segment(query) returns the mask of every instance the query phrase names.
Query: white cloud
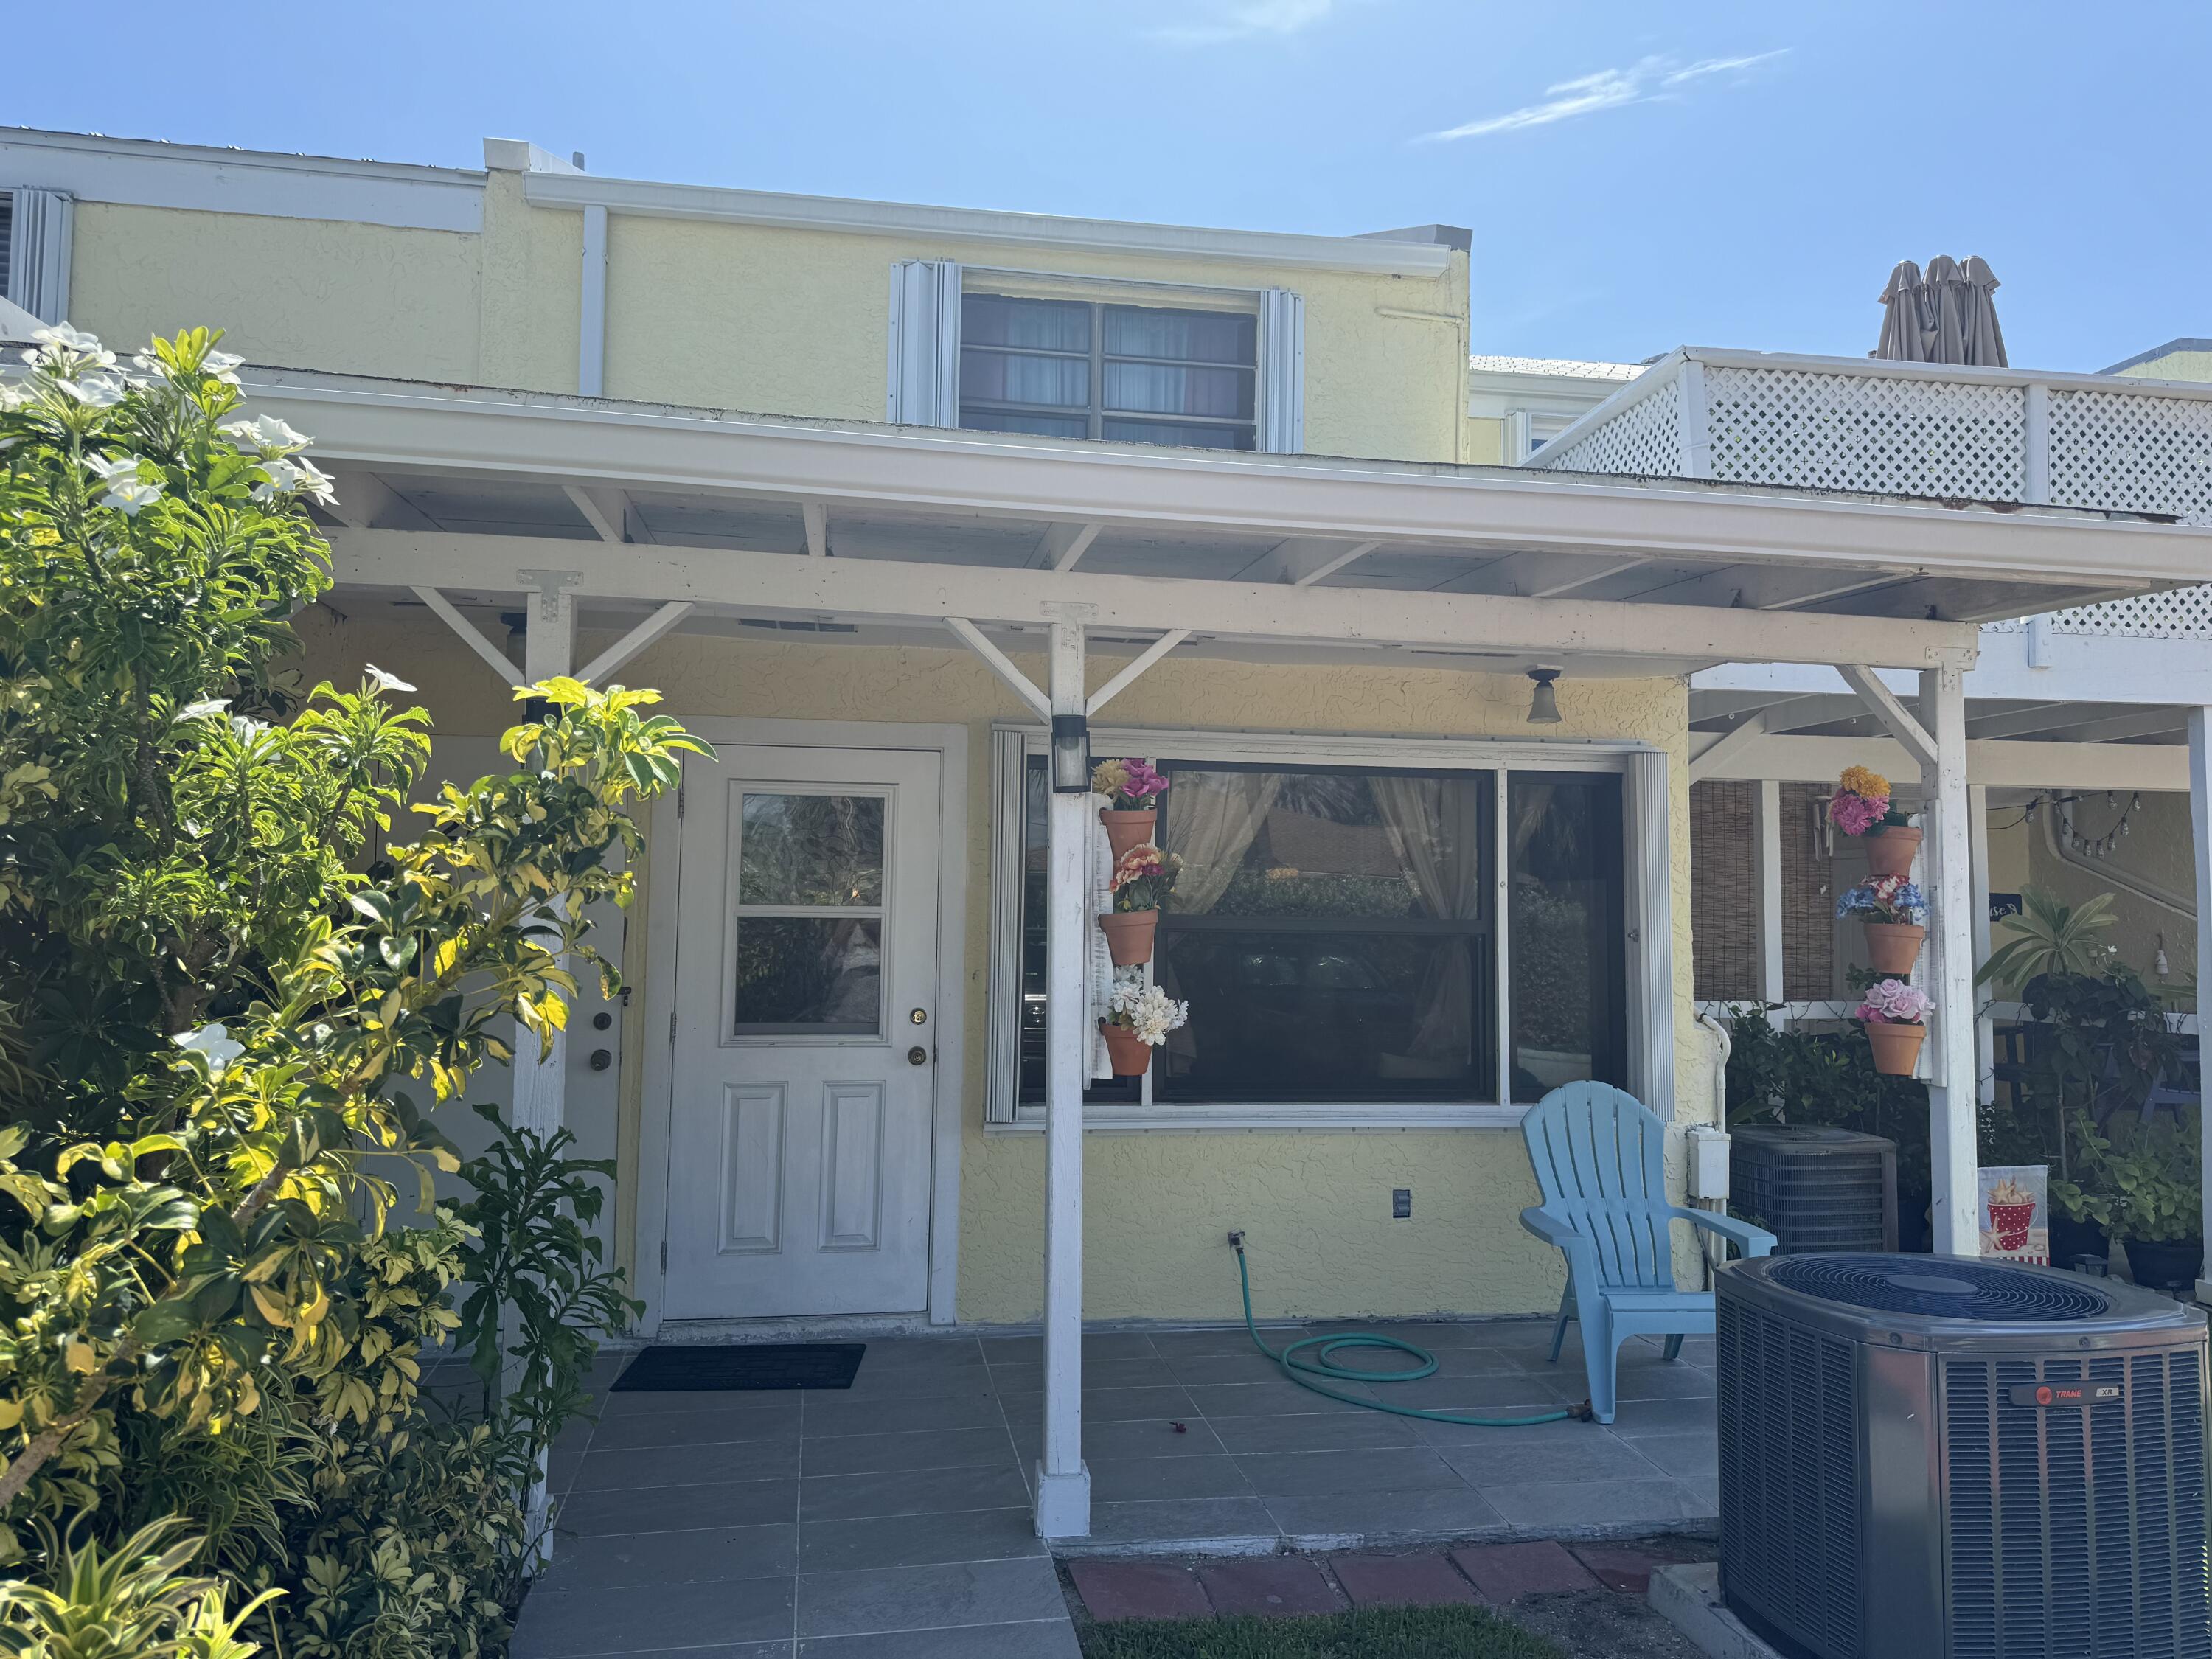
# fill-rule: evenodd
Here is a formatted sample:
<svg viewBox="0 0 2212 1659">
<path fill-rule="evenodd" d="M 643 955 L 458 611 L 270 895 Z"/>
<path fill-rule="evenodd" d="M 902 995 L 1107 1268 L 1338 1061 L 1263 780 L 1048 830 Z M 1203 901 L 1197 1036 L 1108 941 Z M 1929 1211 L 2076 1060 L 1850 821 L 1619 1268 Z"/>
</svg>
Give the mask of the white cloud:
<svg viewBox="0 0 2212 1659">
<path fill-rule="evenodd" d="M 1750 55 L 1701 59 L 1686 64 L 1669 55 L 1648 56 L 1628 67 L 1607 69 L 1547 87 L 1544 101 L 1424 136 L 1431 142 L 1477 137 L 1549 125 L 1601 111 L 1660 99 L 1697 80 L 1726 73 L 1741 75 L 1786 54 L 1788 47 Z"/>
<path fill-rule="evenodd" d="M 1337 0 L 1212 0 L 1206 20 L 1170 26 L 1155 31 L 1158 38 L 1183 44 L 1210 44 L 1258 37 L 1287 38 L 1325 20 L 1335 8 Z"/>
</svg>

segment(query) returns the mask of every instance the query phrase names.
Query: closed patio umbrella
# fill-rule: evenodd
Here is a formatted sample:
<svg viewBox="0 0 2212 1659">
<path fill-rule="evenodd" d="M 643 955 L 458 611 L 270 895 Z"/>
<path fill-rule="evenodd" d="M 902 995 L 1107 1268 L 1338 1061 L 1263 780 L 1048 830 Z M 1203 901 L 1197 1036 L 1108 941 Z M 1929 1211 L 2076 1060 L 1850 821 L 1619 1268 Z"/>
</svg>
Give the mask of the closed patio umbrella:
<svg viewBox="0 0 2212 1659">
<path fill-rule="evenodd" d="M 1963 364 L 1968 361 L 1966 353 L 1966 313 L 1970 303 L 1969 291 L 1957 260 L 1942 254 L 1930 261 L 1926 272 L 1927 307 L 1933 322 L 1933 340 L 1928 361 L 1942 363 Z"/>
<path fill-rule="evenodd" d="M 1997 367 L 2008 366 L 2008 358 L 1995 307 L 1994 291 L 2000 283 L 1984 260 L 1978 256 L 1969 256 L 1963 264 L 1963 282 L 1966 295 L 1962 334 L 1965 354 L 1960 361 L 1968 364 Z"/>
<path fill-rule="evenodd" d="M 1881 360 L 1911 362 L 1929 362 L 1933 340 L 1933 319 L 1927 305 L 1928 295 L 1917 264 L 1907 259 L 1897 264 L 1879 299 L 1886 310 L 1878 344 L 1872 356 Z"/>
</svg>

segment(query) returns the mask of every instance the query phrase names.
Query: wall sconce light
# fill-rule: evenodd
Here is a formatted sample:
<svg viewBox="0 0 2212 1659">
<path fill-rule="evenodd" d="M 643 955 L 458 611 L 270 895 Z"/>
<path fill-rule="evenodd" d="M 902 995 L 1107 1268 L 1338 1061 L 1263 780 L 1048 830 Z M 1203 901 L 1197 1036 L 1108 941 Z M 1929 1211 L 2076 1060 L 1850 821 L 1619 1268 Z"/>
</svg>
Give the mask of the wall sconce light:
<svg viewBox="0 0 2212 1659">
<path fill-rule="evenodd" d="M 1081 714 L 1054 714 L 1052 719 L 1051 742 L 1051 766 L 1052 787 L 1054 793 L 1079 794 L 1090 793 L 1091 772 L 1086 717 Z"/>
<path fill-rule="evenodd" d="M 1557 724 L 1561 720 L 1553 683 L 1565 672 L 1556 667 L 1540 667 L 1528 671 L 1528 678 L 1535 683 L 1527 720 L 1530 724 Z"/>
</svg>

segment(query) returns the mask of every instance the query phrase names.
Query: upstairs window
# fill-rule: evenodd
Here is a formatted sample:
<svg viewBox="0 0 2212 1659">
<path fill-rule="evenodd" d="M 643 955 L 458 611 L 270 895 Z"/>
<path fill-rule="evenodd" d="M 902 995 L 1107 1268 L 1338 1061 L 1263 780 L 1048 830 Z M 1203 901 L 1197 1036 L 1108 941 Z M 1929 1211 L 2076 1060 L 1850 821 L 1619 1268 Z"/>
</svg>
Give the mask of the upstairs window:
<svg viewBox="0 0 2212 1659">
<path fill-rule="evenodd" d="M 1188 447 L 1253 450 L 1256 438 L 1258 318 L 1249 314 L 969 293 L 961 296 L 958 423 L 963 428 Z"/>
</svg>

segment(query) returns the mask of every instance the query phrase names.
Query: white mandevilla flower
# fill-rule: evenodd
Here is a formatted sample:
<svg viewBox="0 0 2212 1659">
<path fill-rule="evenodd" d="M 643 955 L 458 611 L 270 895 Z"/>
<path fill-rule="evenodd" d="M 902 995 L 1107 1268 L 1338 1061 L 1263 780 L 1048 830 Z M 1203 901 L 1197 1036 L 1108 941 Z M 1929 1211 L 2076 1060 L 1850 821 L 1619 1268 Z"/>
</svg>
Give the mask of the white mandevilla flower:
<svg viewBox="0 0 2212 1659">
<path fill-rule="evenodd" d="M 57 380 L 52 382 L 57 390 L 91 408 L 112 408 L 122 401 L 125 390 L 123 382 L 116 377 L 102 374 L 88 374 L 79 380 Z"/>
<path fill-rule="evenodd" d="M 65 322 L 34 330 L 31 337 L 38 347 L 24 354 L 26 361 L 36 364 L 55 363 L 67 360 L 82 368 L 99 369 L 112 367 L 116 361 L 114 354 L 104 349 L 97 336 L 75 328 Z"/>
<path fill-rule="evenodd" d="M 177 1035 L 172 1040 L 181 1048 L 199 1053 L 205 1056 L 211 1075 L 220 1078 L 229 1065 L 245 1052 L 244 1045 L 231 1038 L 222 1023 L 212 1023 L 193 1031 Z"/>
<path fill-rule="evenodd" d="M 337 501 L 333 479 L 302 456 L 291 463 L 296 476 L 295 488 L 301 494 L 325 507 L 334 505 Z"/>
<path fill-rule="evenodd" d="M 267 455 L 304 447 L 312 441 L 289 426 L 283 419 L 265 413 L 251 421 L 234 422 L 219 428 L 240 450 Z"/>
<path fill-rule="evenodd" d="M 240 382 L 236 371 L 245 361 L 241 356 L 210 349 L 202 360 L 201 371 L 225 385 L 238 386 Z"/>
<path fill-rule="evenodd" d="M 161 484 L 132 478 L 113 482 L 100 500 L 100 506 L 121 510 L 127 516 L 135 517 L 139 511 L 160 500 L 163 493 Z"/>
<path fill-rule="evenodd" d="M 210 698 L 194 702 L 179 709 L 173 717 L 173 723 L 215 717 L 223 714 L 228 708 L 229 698 Z"/>
<path fill-rule="evenodd" d="M 288 459 L 272 457 L 264 460 L 262 465 L 266 475 L 264 481 L 252 487 L 252 498 L 264 503 L 273 502 L 277 496 L 293 490 L 299 480 L 298 468 Z"/>
<path fill-rule="evenodd" d="M 270 726 L 267 723 L 243 714 L 234 714 L 229 717 L 232 728 L 240 740 L 250 744 L 260 735 L 270 730 Z"/>
<path fill-rule="evenodd" d="M 382 669 L 373 664 L 365 666 L 365 677 L 380 694 L 392 692 L 411 693 L 418 690 L 416 686 Z"/>
</svg>

